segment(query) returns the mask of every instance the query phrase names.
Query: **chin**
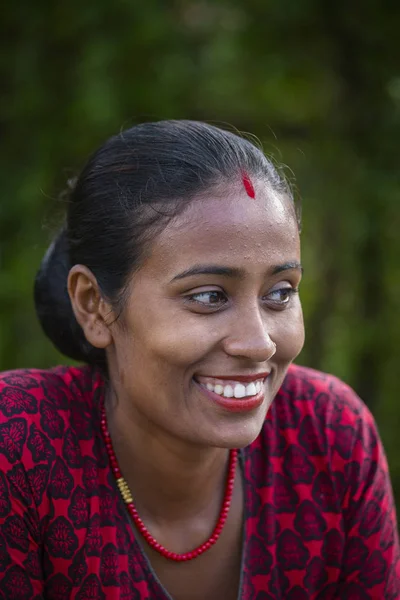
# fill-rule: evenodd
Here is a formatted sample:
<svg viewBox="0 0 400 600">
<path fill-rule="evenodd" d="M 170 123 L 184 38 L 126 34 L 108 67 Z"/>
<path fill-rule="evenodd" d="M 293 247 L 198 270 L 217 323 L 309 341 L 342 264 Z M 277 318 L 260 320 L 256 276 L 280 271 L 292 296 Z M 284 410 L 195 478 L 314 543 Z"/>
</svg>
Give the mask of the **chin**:
<svg viewBox="0 0 400 600">
<path fill-rule="evenodd" d="M 251 444 L 259 436 L 265 420 L 265 414 L 261 415 L 257 415 L 252 418 L 243 418 L 234 424 L 233 423 L 223 425 L 216 431 L 212 441 L 212 445 L 218 447 L 232 449 L 238 449 L 243 448 Z"/>
</svg>

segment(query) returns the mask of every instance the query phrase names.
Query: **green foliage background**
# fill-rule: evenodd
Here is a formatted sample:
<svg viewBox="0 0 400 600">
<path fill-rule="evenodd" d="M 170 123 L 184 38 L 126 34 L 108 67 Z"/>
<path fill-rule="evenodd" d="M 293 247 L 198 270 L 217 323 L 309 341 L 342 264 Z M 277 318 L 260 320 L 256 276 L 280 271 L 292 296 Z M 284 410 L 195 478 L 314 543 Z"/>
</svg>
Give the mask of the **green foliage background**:
<svg viewBox="0 0 400 600">
<path fill-rule="evenodd" d="M 400 4 L 386 0 L 174 0 L 141 0 L 31 2 L 20 0 L 2 8 L 0 145 L 2 178 L 0 208 L 0 369 L 28 366 L 47 366 L 63 360 L 43 337 L 35 318 L 32 300 L 32 280 L 63 206 L 58 197 L 68 178 L 79 170 L 90 152 L 113 132 L 140 121 L 165 118 L 191 118 L 230 124 L 261 139 L 266 152 L 288 165 L 287 174 L 303 199 L 303 257 L 306 272 L 302 292 L 308 338 L 300 362 L 339 375 L 356 389 L 375 414 L 389 459 L 396 496 L 400 498 L 400 379 L 399 375 L 400 213 L 399 209 L 400 63 L 398 40 Z"/>
</svg>

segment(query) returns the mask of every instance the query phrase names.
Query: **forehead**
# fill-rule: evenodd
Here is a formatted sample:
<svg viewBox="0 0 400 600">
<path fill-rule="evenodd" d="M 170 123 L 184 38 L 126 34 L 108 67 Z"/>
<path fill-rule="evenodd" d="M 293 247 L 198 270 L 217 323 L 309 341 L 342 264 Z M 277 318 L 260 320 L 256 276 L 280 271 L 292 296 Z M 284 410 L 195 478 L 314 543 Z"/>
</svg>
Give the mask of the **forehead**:
<svg viewBox="0 0 400 600">
<path fill-rule="evenodd" d="M 294 208 L 290 199 L 268 191 L 260 192 L 255 199 L 250 198 L 241 190 L 232 193 L 218 194 L 196 199 L 177 217 L 171 221 L 153 242 L 149 257 L 143 265 L 168 274 L 187 267 L 191 264 L 202 262 L 248 268 L 260 266 L 265 269 L 266 265 L 300 259 L 299 233 Z"/>
</svg>

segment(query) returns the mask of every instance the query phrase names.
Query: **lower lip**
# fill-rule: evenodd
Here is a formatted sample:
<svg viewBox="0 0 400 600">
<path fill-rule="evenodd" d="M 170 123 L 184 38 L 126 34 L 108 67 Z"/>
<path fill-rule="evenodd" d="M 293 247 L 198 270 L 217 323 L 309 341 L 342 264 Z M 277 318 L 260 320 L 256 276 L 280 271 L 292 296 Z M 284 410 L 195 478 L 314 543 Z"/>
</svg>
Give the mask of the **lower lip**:
<svg viewBox="0 0 400 600">
<path fill-rule="evenodd" d="M 264 400 L 265 393 L 263 388 L 257 395 L 245 398 L 238 399 L 236 398 L 227 398 L 209 390 L 201 385 L 196 381 L 194 380 L 196 384 L 205 395 L 216 404 L 228 411 L 237 413 L 250 411 L 260 407 Z"/>
</svg>

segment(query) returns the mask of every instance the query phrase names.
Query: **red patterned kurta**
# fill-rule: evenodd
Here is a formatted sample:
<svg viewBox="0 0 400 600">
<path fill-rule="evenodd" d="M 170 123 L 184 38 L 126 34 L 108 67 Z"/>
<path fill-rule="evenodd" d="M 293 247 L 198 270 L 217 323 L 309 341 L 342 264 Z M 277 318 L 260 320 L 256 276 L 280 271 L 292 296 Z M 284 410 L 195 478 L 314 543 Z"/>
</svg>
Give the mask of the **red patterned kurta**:
<svg viewBox="0 0 400 600">
<path fill-rule="evenodd" d="M 368 411 L 352 390 L 335 378 L 306 368 L 292 366 L 270 410 L 261 433 L 256 441 L 242 451 L 245 485 L 246 522 L 240 600 L 336 600 L 400 599 L 399 543 L 386 461 L 373 419 Z M 117 490 L 100 433 L 98 407 L 103 391 L 101 376 L 97 371 L 85 367 L 7 372 L 0 375 L 0 598 L 21 600 L 165 599 L 170 598 L 161 587 L 134 537 L 127 512 Z"/>
</svg>

